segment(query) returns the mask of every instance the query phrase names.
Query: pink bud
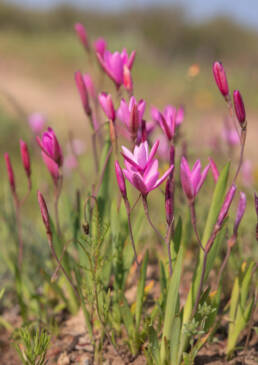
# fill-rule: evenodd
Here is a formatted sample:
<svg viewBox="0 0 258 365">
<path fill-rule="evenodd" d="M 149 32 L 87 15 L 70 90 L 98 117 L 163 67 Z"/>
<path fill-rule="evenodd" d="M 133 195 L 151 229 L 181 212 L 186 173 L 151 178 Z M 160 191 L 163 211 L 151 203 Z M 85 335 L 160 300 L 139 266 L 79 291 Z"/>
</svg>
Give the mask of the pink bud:
<svg viewBox="0 0 258 365">
<path fill-rule="evenodd" d="M 21 156 L 24 168 L 25 171 L 28 178 L 30 178 L 31 174 L 30 161 L 30 157 L 27 145 L 23 140 L 20 140 L 20 148 Z"/>
<path fill-rule="evenodd" d="M 215 183 L 216 183 L 219 177 L 219 172 L 217 167 L 213 159 L 209 157 L 209 160 L 212 173 Z"/>
<path fill-rule="evenodd" d="M 220 227 L 224 221 L 227 215 L 232 202 L 237 188 L 236 189 L 236 185 L 233 184 L 230 188 L 226 196 L 223 204 L 218 217 L 217 222 L 217 226 Z"/>
<path fill-rule="evenodd" d="M 87 90 L 93 100 L 96 100 L 96 92 L 93 81 L 90 75 L 86 73 L 86 74 L 83 75 L 83 80 Z"/>
<path fill-rule="evenodd" d="M 118 161 L 116 159 L 115 164 L 115 169 L 117 180 L 118 185 L 123 199 L 127 200 L 127 194 L 125 181 L 123 173 Z"/>
<path fill-rule="evenodd" d="M 54 183 L 57 187 L 58 184 L 58 181 L 60 176 L 59 167 L 57 163 L 44 152 L 43 151 L 41 152 L 43 160 L 47 168 L 53 179 Z"/>
<path fill-rule="evenodd" d="M 87 34 L 85 28 L 82 24 L 78 23 L 76 23 L 74 27 L 74 28 L 76 32 L 78 37 L 83 45 L 88 52 L 89 50 L 89 46 Z"/>
<path fill-rule="evenodd" d="M 173 218 L 174 213 L 174 209 L 173 189 L 173 184 L 171 180 L 169 178 L 166 183 L 165 194 L 165 204 L 166 216 L 167 224 L 170 225 Z"/>
<path fill-rule="evenodd" d="M 16 188 L 15 184 L 15 180 L 12 166 L 10 158 L 8 153 L 5 153 L 4 156 L 6 162 L 6 166 L 8 175 L 9 183 L 12 191 L 15 195 Z"/>
<path fill-rule="evenodd" d="M 107 46 L 107 42 L 102 38 L 98 38 L 94 43 L 94 45 L 96 53 L 100 54 L 101 56 L 102 58 L 103 56 Z"/>
<path fill-rule="evenodd" d="M 85 112 L 89 117 L 91 114 L 91 109 L 89 103 L 88 96 L 88 92 L 83 78 L 81 73 L 78 71 L 76 72 L 75 73 L 75 79 L 76 85 L 80 95 L 82 103 Z"/>
<path fill-rule="evenodd" d="M 43 222 L 46 228 L 47 234 L 51 234 L 50 220 L 48 211 L 46 203 L 44 198 L 40 191 L 37 192 L 38 201 L 42 217 Z"/>
<path fill-rule="evenodd" d="M 55 162 L 60 167 L 62 166 L 63 162 L 63 157 L 62 150 L 60 146 L 55 133 L 52 128 L 49 127 L 47 131 L 48 132 L 44 132 L 41 139 L 37 136 L 36 140 L 40 147 L 43 152 Z"/>
<path fill-rule="evenodd" d="M 224 97 L 228 96 L 229 92 L 228 84 L 226 74 L 223 66 L 221 62 L 216 61 L 216 62 L 213 63 L 213 73 L 215 81 L 221 93 Z"/>
<path fill-rule="evenodd" d="M 46 119 L 42 114 L 38 113 L 34 113 L 30 115 L 28 119 L 29 124 L 34 133 L 36 133 L 36 134 L 41 132 L 43 128 L 46 121 Z"/>
<path fill-rule="evenodd" d="M 240 193 L 240 197 L 238 205 L 236 217 L 234 225 L 234 235 L 237 236 L 238 228 L 245 212 L 246 206 L 246 197 L 245 193 L 241 192 Z"/>
<path fill-rule="evenodd" d="M 240 90 L 234 90 L 233 95 L 234 104 L 235 110 L 236 115 L 241 127 L 243 127 L 245 123 L 246 119 L 246 116 L 245 109 L 242 97 L 239 91 Z"/>
<path fill-rule="evenodd" d="M 255 207 L 257 218 L 258 220 L 258 194 L 257 196 L 255 192 L 254 197 Z"/>
<path fill-rule="evenodd" d="M 99 93 L 99 102 L 104 112 L 108 118 L 110 120 L 114 122 L 116 117 L 116 115 L 111 95 L 104 92 L 103 91 L 100 95 Z"/>
</svg>

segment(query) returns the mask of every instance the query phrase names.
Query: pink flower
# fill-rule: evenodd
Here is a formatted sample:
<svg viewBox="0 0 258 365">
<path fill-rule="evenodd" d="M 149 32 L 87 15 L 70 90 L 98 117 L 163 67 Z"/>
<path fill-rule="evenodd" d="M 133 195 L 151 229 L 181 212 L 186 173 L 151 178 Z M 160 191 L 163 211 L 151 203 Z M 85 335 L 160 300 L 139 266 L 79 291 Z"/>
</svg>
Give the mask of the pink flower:
<svg viewBox="0 0 258 365">
<path fill-rule="evenodd" d="M 238 206 L 235 220 L 234 225 L 234 235 L 237 236 L 238 229 L 244 214 L 246 209 L 246 196 L 244 192 L 240 192 L 240 196 Z"/>
<path fill-rule="evenodd" d="M 125 89 L 130 93 L 134 92 L 133 91 L 133 82 L 131 72 L 127 65 L 124 65 L 124 69 L 123 82 Z"/>
<path fill-rule="evenodd" d="M 118 161 L 116 159 L 115 164 L 115 169 L 117 181 L 121 194 L 124 199 L 127 199 L 127 194 L 125 181 L 123 173 Z"/>
<path fill-rule="evenodd" d="M 131 70 L 133 66 L 135 58 L 136 53 L 135 49 L 134 52 L 133 50 L 130 56 L 128 54 L 126 49 L 124 48 L 121 53 L 122 61 L 124 66 L 127 66 L 129 70 Z"/>
<path fill-rule="evenodd" d="M 38 113 L 34 113 L 29 116 L 28 121 L 29 124 L 34 133 L 36 133 L 36 134 L 42 131 L 43 128 L 46 121 L 45 117 L 42 114 Z"/>
<path fill-rule="evenodd" d="M 252 186 L 254 178 L 253 177 L 253 166 L 251 161 L 249 160 L 245 160 L 242 165 L 241 170 L 241 175 L 243 186 L 244 184 L 247 188 L 248 187 Z"/>
<path fill-rule="evenodd" d="M 20 140 L 20 146 L 21 156 L 24 168 L 25 171 L 28 178 L 30 178 L 31 172 L 30 161 L 30 157 L 27 145 L 23 140 Z"/>
<path fill-rule="evenodd" d="M 101 57 L 103 57 L 105 51 L 107 46 L 107 43 L 104 38 L 99 38 L 94 42 L 94 46 L 96 53 L 100 54 Z"/>
<path fill-rule="evenodd" d="M 104 112 L 108 118 L 110 120 L 114 122 L 116 118 L 116 114 L 113 103 L 111 94 L 108 94 L 104 92 L 103 92 L 99 94 L 99 102 Z"/>
<path fill-rule="evenodd" d="M 84 83 L 88 92 L 93 100 L 96 101 L 97 96 L 96 93 L 95 87 L 92 79 L 90 75 L 86 73 L 86 74 L 83 75 L 83 77 Z"/>
<path fill-rule="evenodd" d="M 219 177 L 219 172 L 217 167 L 216 164 L 213 159 L 209 157 L 209 160 L 212 173 L 215 183 L 216 183 Z"/>
<path fill-rule="evenodd" d="M 76 31 L 77 35 L 80 40 L 82 44 L 88 52 L 89 50 L 89 44 L 87 34 L 84 26 L 80 23 L 76 23 L 74 27 L 75 31 Z"/>
<path fill-rule="evenodd" d="M 159 177 L 158 166 L 158 160 L 154 159 L 158 146 L 158 140 L 154 145 L 149 153 L 148 143 L 144 142 L 138 146 L 134 147 L 134 152 L 133 154 L 124 147 L 123 147 L 126 169 L 122 170 L 125 176 L 134 187 L 140 191 L 143 196 L 147 196 L 149 192 L 157 188 L 170 174 L 174 167 L 172 164 L 160 179 Z"/>
<path fill-rule="evenodd" d="M 51 158 L 43 151 L 41 151 L 41 154 L 44 162 L 47 168 L 53 179 L 55 185 L 57 186 L 60 175 L 59 167 L 57 163 Z"/>
<path fill-rule="evenodd" d="M 223 66 L 221 62 L 216 61 L 216 62 L 213 63 L 213 73 L 215 81 L 221 93 L 224 97 L 228 96 L 229 92 L 229 89 L 226 74 Z"/>
<path fill-rule="evenodd" d="M 246 115 L 244 103 L 241 95 L 239 91 L 240 90 L 234 90 L 233 95 L 234 106 L 236 115 L 238 120 L 241 127 L 244 127 L 245 125 L 246 119 Z"/>
<path fill-rule="evenodd" d="M 89 117 L 91 114 L 91 109 L 89 104 L 88 91 L 83 77 L 80 71 L 76 71 L 78 72 L 75 72 L 75 79 L 76 85 L 80 95 L 82 104 L 85 112 Z"/>
<path fill-rule="evenodd" d="M 204 169 L 202 173 L 201 170 L 201 165 L 200 160 L 197 160 L 194 165 L 192 169 L 193 170 L 190 170 L 189 165 L 185 157 L 182 157 L 181 163 L 181 167 L 180 171 L 181 175 L 181 183 L 185 194 L 189 200 L 189 201 L 193 201 L 197 195 L 203 184 L 205 180 L 210 167 L 209 163 Z"/>
<path fill-rule="evenodd" d="M 63 156 L 62 151 L 54 131 L 49 127 L 47 132 L 44 132 L 41 139 L 37 136 L 37 141 L 42 151 L 47 156 L 55 162 L 59 167 L 62 166 L 63 160 Z"/>
<path fill-rule="evenodd" d="M 225 198 L 221 209 L 216 223 L 219 228 L 223 223 L 228 213 L 230 207 L 232 203 L 236 190 L 237 189 L 235 184 L 232 184 L 230 188 L 227 193 Z"/>
<path fill-rule="evenodd" d="M 65 157 L 64 162 L 64 170 L 66 174 L 69 174 L 72 170 L 76 169 L 78 165 L 78 161 L 76 157 L 72 154 L 69 154 Z"/>
<path fill-rule="evenodd" d="M 136 135 L 140 126 L 142 122 L 143 116 L 145 109 L 145 105 L 146 105 L 145 101 L 141 99 L 137 104 L 137 102 L 134 96 L 133 95 L 130 99 L 129 103 L 127 104 L 125 100 L 123 98 L 121 101 L 119 109 L 117 111 L 117 115 L 118 119 L 125 124 L 129 132 L 134 136 Z"/>
<path fill-rule="evenodd" d="M 51 227 L 49 215 L 46 203 L 44 198 L 40 191 L 37 192 L 38 201 L 41 213 L 42 219 L 46 229 L 47 233 L 47 234 L 51 234 Z"/>
<path fill-rule="evenodd" d="M 235 128 L 230 128 L 226 123 L 225 126 L 223 130 L 222 131 L 222 138 L 227 142 L 229 146 L 234 146 L 240 143 L 240 140 L 237 132 Z"/>
<path fill-rule="evenodd" d="M 158 110 L 157 108 L 153 107 L 152 107 L 151 111 L 152 119 L 160 124 L 160 126 L 163 131 L 169 140 L 172 140 L 175 134 L 175 132 L 176 126 L 180 125 L 182 123 L 184 116 L 184 110 L 181 106 L 178 110 L 174 107 L 170 105 L 169 105 L 164 108 L 164 109 L 163 113 Z"/>
</svg>

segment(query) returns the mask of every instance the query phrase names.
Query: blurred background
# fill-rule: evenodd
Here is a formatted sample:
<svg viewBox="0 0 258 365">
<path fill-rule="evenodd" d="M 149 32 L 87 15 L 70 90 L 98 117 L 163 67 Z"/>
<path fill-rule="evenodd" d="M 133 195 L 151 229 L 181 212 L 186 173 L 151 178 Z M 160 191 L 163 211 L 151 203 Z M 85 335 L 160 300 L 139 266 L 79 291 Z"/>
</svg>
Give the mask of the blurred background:
<svg viewBox="0 0 258 365">
<path fill-rule="evenodd" d="M 178 105 L 183 104 L 186 108 L 185 131 L 190 134 L 191 142 L 211 152 L 214 146 L 212 142 L 223 127 L 223 119 L 226 113 L 226 106 L 213 80 L 212 71 L 212 63 L 216 60 L 222 61 L 227 73 L 231 90 L 239 88 L 244 98 L 249 124 L 247 147 L 247 157 L 254 166 L 254 176 L 257 168 L 256 155 L 258 96 L 258 2 L 254 0 L 245 1 L 201 0 L 137 0 L 129 2 L 125 0 L 42 0 L 8 0 L 0 2 L 0 72 L 1 154 L 6 148 L 6 142 L 10 151 L 13 145 L 17 150 L 18 136 L 25 134 L 23 122 L 15 120 L 22 109 L 25 115 L 36 112 L 42 112 L 58 132 L 66 134 L 71 127 L 75 134 L 87 133 L 85 126 L 85 119 L 74 81 L 74 71 L 91 72 L 89 61 L 74 31 L 74 24 L 79 21 L 85 26 L 91 41 L 101 36 L 106 39 L 111 50 L 120 50 L 125 46 L 128 50 L 137 49 L 137 55 L 133 73 L 136 96 L 146 99 L 149 105 L 155 105 L 162 108 L 168 103 Z M 107 91 L 113 85 L 106 79 L 104 86 Z M 205 138 L 200 142 L 200 131 Z"/>
</svg>

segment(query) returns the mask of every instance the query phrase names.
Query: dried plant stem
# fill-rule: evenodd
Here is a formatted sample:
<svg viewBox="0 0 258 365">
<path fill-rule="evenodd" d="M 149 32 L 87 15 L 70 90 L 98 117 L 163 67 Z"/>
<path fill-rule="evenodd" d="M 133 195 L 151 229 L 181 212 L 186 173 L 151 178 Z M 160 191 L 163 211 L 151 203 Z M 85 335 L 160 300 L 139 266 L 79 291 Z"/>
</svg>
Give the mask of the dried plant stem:
<svg viewBox="0 0 258 365">
<path fill-rule="evenodd" d="M 199 245 L 203 252 L 205 251 L 204 247 L 203 246 L 198 232 L 196 218 L 195 204 L 196 203 L 192 202 L 191 201 L 190 206 L 191 219 L 195 234 Z"/>
<path fill-rule="evenodd" d="M 134 239 L 133 234 L 131 220 L 131 208 L 128 200 L 126 199 L 124 199 L 124 201 L 127 213 L 128 221 L 128 225 L 130 237 L 134 253 L 134 259 L 137 265 L 138 268 L 140 265 L 137 258 L 137 253 Z"/>
<path fill-rule="evenodd" d="M 147 199 L 147 197 L 143 195 L 142 194 L 142 198 L 144 210 L 145 214 L 150 225 L 158 236 L 163 243 L 164 239 L 164 238 L 157 228 L 155 226 L 152 221 L 150 217 L 148 204 Z"/>
</svg>

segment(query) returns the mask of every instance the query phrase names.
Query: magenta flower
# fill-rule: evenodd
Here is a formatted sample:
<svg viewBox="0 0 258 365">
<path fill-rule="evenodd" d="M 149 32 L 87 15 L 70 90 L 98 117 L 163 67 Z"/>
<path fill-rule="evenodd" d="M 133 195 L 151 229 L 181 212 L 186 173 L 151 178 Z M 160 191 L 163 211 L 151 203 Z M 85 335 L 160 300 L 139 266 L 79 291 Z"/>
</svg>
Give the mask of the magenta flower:
<svg viewBox="0 0 258 365">
<path fill-rule="evenodd" d="M 123 65 L 128 67 L 129 70 L 131 70 L 133 66 L 135 58 L 136 53 L 135 49 L 134 52 L 133 50 L 130 56 L 128 54 L 126 49 L 124 48 L 121 53 L 122 61 L 123 61 Z"/>
<path fill-rule="evenodd" d="M 116 118 L 116 114 L 113 103 L 111 94 L 108 94 L 104 92 L 103 92 L 101 93 L 100 93 L 98 98 L 99 100 L 99 102 L 104 112 L 108 118 L 110 120 L 114 122 Z"/>
<path fill-rule="evenodd" d="M 246 208 L 246 196 L 244 192 L 240 192 L 240 197 L 237 210 L 236 217 L 234 225 L 234 235 L 237 236 L 238 229 L 241 221 L 245 212 Z"/>
<path fill-rule="evenodd" d="M 176 108 L 170 105 L 169 104 L 166 108 L 165 106 L 163 113 L 158 110 L 157 108 L 153 107 L 152 107 L 151 111 L 152 119 L 157 122 L 158 122 L 161 128 L 169 140 L 172 140 L 175 134 L 175 132 L 176 126 L 180 125 L 182 123 L 184 116 L 184 110 L 182 107 L 177 110 Z"/>
<path fill-rule="evenodd" d="M 234 106 L 236 115 L 238 120 L 241 127 L 244 127 L 245 125 L 246 119 L 246 115 L 244 103 L 241 95 L 239 91 L 240 90 L 234 90 L 233 95 Z"/>
<path fill-rule="evenodd" d="M 223 130 L 222 131 L 222 138 L 226 141 L 229 146 L 234 146 L 240 143 L 240 140 L 237 132 L 235 128 L 230 128 L 226 123 L 225 126 Z"/>
<path fill-rule="evenodd" d="M 221 93 L 224 97 L 227 97 L 229 93 L 229 89 L 226 74 L 224 68 L 221 62 L 216 61 L 216 62 L 213 63 L 213 73 L 215 81 Z"/>
<path fill-rule="evenodd" d="M 197 160 L 194 165 L 192 169 L 193 170 L 190 170 L 189 165 L 185 157 L 182 157 L 181 163 L 181 167 L 180 171 L 181 175 L 181 183 L 185 194 L 191 203 L 194 200 L 202 186 L 205 180 L 210 167 L 210 164 L 207 165 L 201 173 L 201 164 L 200 160 Z"/>
<path fill-rule="evenodd" d="M 20 140 L 20 148 L 21 156 L 24 168 L 25 171 L 28 178 L 30 178 L 31 174 L 30 159 L 30 157 L 27 145 L 23 140 Z"/>
<path fill-rule="evenodd" d="M 41 213 L 42 219 L 46 229 L 47 233 L 47 234 L 51 234 L 51 227 L 49 215 L 46 203 L 44 198 L 40 191 L 37 192 L 38 201 Z"/>
<path fill-rule="evenodd" d="M 37 141 L 41 149 L 44 154 L 55 162 L 59 167 L 62 166 L 63 160 L 63 156 L 62 151 L 54 131 L 49 127 L 47 132 L 44 132 L 41 139 L 37 136 Z"/>
<path fill-rule="evenodd" d="M 46 121 L 45 117 L 42 114 L 38 113 L 33 113 L 35 114 L 31 114 L 28 119 L 28 122 L 33 132 L 36 134 L 41 132 L 43 128 Z"/>
<path fill-rule="evenodd" d="M 124 199 L 127 199 L 127 194 L 125 181 L 123 173 L 118 161 L 116 159 L 115 164 L 115 169 L 117 181 L 121 194 Z"/>
<path fill-rule="evenodd" d="M 101 57 L 103 57 L 107 46 L 107 43 L 104 38 L 99 38 L 94 42 L 94 46 L 96 53 L 100 54 Z"/>
<path fill-rule="evenodd" d="M 128 92 L 132 94 L 133 92 L 133 82 L 131 72 L 127 65 L 124 65 L 124 66 L 123 83 L 125 88 Z"/>
<path fill-rule="evenodd" d="M 75 79 L 76 85 L 80 95 L 82 104 L 85 112 L 89 117 L 91 114 L 91 110 L 89 102 L 88 93 L 87 87 L 83 77 L 80 71 L 76 71 L 78 72 L 75 72 Z"/>
<path fill-rule="evenodd" d="M 123 155 L 125 159 L 125 163 L 126 169 L 122 170 L 125 176 L 134 187 L 140 191 L 143 196 L 147 196 L 149 192 L 157 188 L 170 174 L 174 167 L 173 165 L 165 172 L 161 178 L 159 178 L 158 165 L 158 160 L 154 159 L 158 146 L 159 142 L 157 141 L 154 145 L 149 154 L 149 148 L 147 142 L 142 143 L 134 148 L 134 153 L 132 153 L 123 146 Z"/>
<path fill-rule="evenodd" d="M 217 167 L 216 164 L 213 159 L 209 157 L 209 161 L 212 173 L 215 183 L 216 183 L 219 177 L 219 172 Z"/>
<path fill-rule="evenodd" d="M 86 73 L 86 74 L 83 75 L 83 77 L 84 83 L 89 94 L 94 101 L 96 101 L 97 97 L 97 96 L 94 84 L 92 79 L 90 75 Z"/>
<path fill-rule="evenodd" d="M 137 133 L 142 121 L 146 103 L 145 102 L 145 101 L 141 99 L 137 104 L 137 102 L 134 96 L 133 95 L 130 99 L 129 103 L 127 104 L 125 100 L 122 98 L 119 109 L 117 111 L 117 115 L 118 119 L 125 124 L 128 130 L 134 138 Z"/>
<path fill-rule="evenodd" d="M 232 202 L 237 189 L 235 184 L 232 184 L 228 192 L 227 193 L 225 198 L 221 209 L 217 220 L 217 226 L 220 227 L 223 223 L 227 215 Z"/>
<path fill-rule="evenodd" d="M 6 164 L 6 167 L 8 175 L 9 184 L 11 188 L 13 194 L 15 194 L 16 189 L 14 173 L 13 170 L 10 158 L 8 153 L 5 153 L 4 156 Z"/>
<path fill-rule="evenodd" d="M 80 23 L 76 23 L 74 27 L 75 31 L 76 31 L 77 35 L 80 40 L 82 44 L 88 52 L 89 50 L 89 44 L 87 34 L 84 26 Z"/>
</svg>

